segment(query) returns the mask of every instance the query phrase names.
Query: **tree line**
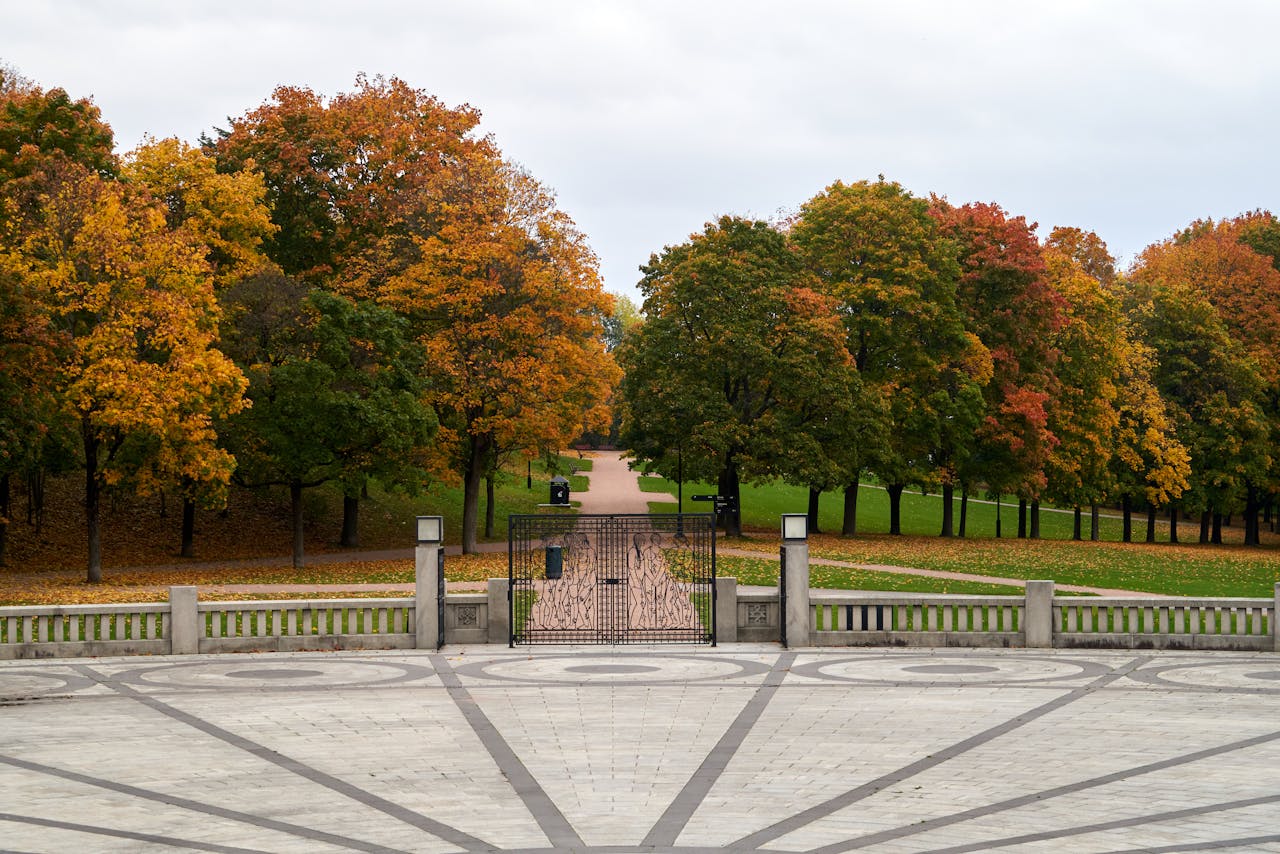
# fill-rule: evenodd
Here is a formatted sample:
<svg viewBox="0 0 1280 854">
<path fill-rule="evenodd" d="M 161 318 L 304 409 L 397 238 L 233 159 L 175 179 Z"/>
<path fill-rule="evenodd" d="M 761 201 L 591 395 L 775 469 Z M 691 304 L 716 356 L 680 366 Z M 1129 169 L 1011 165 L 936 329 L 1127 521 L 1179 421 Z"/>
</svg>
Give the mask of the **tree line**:
<svg viewBox="0 0 1280 854">
<path fill-rule="evenodd" d="M 39 86 L 0 64 L 0 563 L 9 519 L 11 480 L 80 470 L 84 475 L 88 580 L 101 580 L 100 508 L 103 495 L 116 491 L 179 496 L 183 504 L 182 554 L 191 555 L 195 507 L 222 505 L 230 483 L 290 489 L 295 563 L 302 560 L 302 490 L 331 481 L 344 495 L 343 543 L 358 544 L 358 504 L 370 478 L 412 490 L 443 479 L 463 482 L 463 550 L 476 546 L 480 493 L 487 486 L 491 509 L 494 473 L 516 457 L 549 453 L 609 421 L 608 397 L 619 373 L 604 345 L 604 322 L 614 309 L 586 240 L 546 188 L 476 130 L 481 114 L 467 105 L 451 108 L 399 79 L 357 77 L 353 90 L 328 98 L 302 87 L 279 87 L 265 102 L 190 145 L 176 139 L 148 139 L 123 157 L 115 154 L 113 133 L 93 102 Z"/>
<path fill-rule="evenodd" d="M 1082 509 L 1090 510 L 1090 537 L 1098 538 L 1098 506 L 1116 504 L 1124 511 L 1124 540 L 1131 540 L 1131 512 L 1145 507 L 1152 539 L 1157 513 L 1168 512 L 1171 540 L 1178 541 L 1178 517 L 1198 517 L 1201 542 L 1221 542 L 1222 519 L 1241 511 L 1248 545 L 1259 543 L 1259 512 L 1270 512 L 1280 488 L 1280 468 L 1275 451 L 1280 414 L 1280 221 L 1263 210 L 1220 221 L 1200 220 L 1148 248 L 1122 273 L 1096 233 L 1058 226 L 1041 242 L 1034 224 L 989 203 L 954 204 L 941 197 L 920 198 L 882 176 L 877 180 L 832 184 L 780 224 L 725 216 L 679 245 L 666 247 L 641 268 L 644 322 L 633 327 L 616 351 L 625 374 L 619 391 L 624 442 L 659 473 L 718 483 L 720 493 L 737 498 L 740 483 L 777 478 L 809 489 L 810 529 L 817 529 L 817 496 L 828 490 L 844 491 L 843 535 L 855 535 L 858 485 L 870 476 L 886 487 L 890 500 L 890 533 L 900 533 L 900 497 L 910 485 L 942 492 L 941 536 L 966 535 L 967 497 L 976 493 L 1019 500 L 1019 536 L 1038 537 L 1041 501 L 1075 508 L 1074 538 L 1083 538 Z M 739 509 L 725 515 L 727 532 L 741 533 Z M 956 490 L 961 496 L 958 525 L 952 510 Z"/>
</svg>

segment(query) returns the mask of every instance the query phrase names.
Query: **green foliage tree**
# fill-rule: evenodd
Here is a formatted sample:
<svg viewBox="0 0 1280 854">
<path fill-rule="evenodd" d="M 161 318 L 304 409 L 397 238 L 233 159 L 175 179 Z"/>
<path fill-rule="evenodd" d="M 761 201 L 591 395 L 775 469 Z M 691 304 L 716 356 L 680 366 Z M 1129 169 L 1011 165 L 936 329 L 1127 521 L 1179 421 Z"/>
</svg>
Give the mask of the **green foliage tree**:
<svg viewBox="0 0 1280 854">
<path fill-rule="evenodd" d="M 407 336 L 404 321 L 387 309 L 307 286 L 278 273 L 263 272 L 233 285 L 226 293 L 227 316 L 223 331 L 224 349 L 240 364 L 249 378 L 248 397 L 253 405 L 230 421 L 226 438 L 239 463 L 236 479 L 247 486 L 284 485 L 290 489 L 293 564 L 299 567 L 304 561 L 303 490 L 329 481 L 359 479 L 371 472 L 387 473 L 408 460 L 429 441 L 436 426 L 434 415 L 422 402 L 421 351 Z"/>
<path fill-rule="evenodd" d="M 943 536 L 952 536 L 952 491 L 982 415 L 981 388 L 990 377 L 989 357 L 982 344 L 965 330 L 964 318 L 954 301 L 959 271 L 954 243 L 943 238 L 926 202 L 882 177 L 877 182 L 835 183 L 803 205 L 789 235 L 826 293 L 834 299 L 847 336 L 846 343 L 871 406 L 856 406 L 858 412 L 884 416 L 850 432 L 838 455 L 846 500 L 844 534 L 855 534 L 857 485 L 863 469 L 870 468 L 887 486 L 891 500 L 891 533 L 900 533 L 900 496 L 906 484 L 943 484 L 944 498 Z"/>
<path fill-rule="evenodd" d="M 675 476 L 676 450 L 682 453 L 686 477 L 714 480 L 735 506 L 723 519 L 729 535 L 740 535 L 739 482 L 778 476 L 803 478 L 802 459 L 820 451 L 819 442 L 807 431 L 830 414 L 832 405 L 851 400 L 852 363 L 844 346 L 844 334 L 831 301 L 813 291 L 814 281 L 778 231 L 764 223 L 725 216 L 683 244 L 666 248 L 642 268 L 645 322 L 623 343 L 618 356 L 626 372 L 619 392 L 625 411 L 623 440 L 638 457 L 668 476 Z"/>
<path fill-rule="evenodd" d="M 1197 287 L 1144 274 L 1131 283 L 1126 298 L 1129 313 L 1143 343 L 1156 353 L 1157 365 L 1153 378 L 1160 393 L 1172 410 L 1177 434 L 1186 447 L 1191 458 L 1190 501 L 1204 510 L 1205 518 L 1231 511 L 1251 483 L 1261 483 L 1272 466 L 1268 423 L 1260 403 L 1263 385 L 1258 368 L 1239 342 L 1233 339 L 1216 309 Z"/>
</svg>

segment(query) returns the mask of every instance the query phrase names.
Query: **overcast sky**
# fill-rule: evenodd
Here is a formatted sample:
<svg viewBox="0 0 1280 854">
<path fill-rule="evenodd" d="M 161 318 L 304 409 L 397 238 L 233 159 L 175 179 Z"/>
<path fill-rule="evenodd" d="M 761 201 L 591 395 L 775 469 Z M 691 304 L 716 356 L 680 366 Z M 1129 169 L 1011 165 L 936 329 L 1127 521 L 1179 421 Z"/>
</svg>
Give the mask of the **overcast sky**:
<svg viewBox="0 0 1280 854">
<path fill-rule="evenodd" d="M 956 203 L 992 200 L 1042 226 L 1073 225 L 1097 231 L 1122 261 L 1194 219 L 1279 206 L 1280 2 L 772 2 L 472 2 L 403 2 L 111 0 L 0 0 L 0 58 L 43 86 L 94 97 L 124 151 L 145 135 L 196 137 L 263 102 L 278 84 L 304 85 L 326 95 L 350 88 L 357 73 L 395 75 L 453 105 L 467 102 L 483 111 L 483 131 L 557 193 L 600 257 L 607 288 L 634 297 L 638 264 L 724 212 L 768 218 L 793 210 L 836 178 L 851 181 L 883 175 L 922 195 L 936 191 Z"/>
</svg>

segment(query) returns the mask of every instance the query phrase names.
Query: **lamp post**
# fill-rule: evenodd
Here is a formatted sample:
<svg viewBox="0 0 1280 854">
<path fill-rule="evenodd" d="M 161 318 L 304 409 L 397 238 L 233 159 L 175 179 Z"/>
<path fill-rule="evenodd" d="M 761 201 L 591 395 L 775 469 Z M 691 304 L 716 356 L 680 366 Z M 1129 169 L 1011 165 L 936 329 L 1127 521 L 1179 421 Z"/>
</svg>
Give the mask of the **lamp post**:
<svg viewBox="0 0 1280 854">
<path fill-rule="evenodd" d="M 807 513 L 783 514 L 781 518 L 781 538 L 779 587 L 780 597 L 780 639 L 784 646 L 809 646 L 810 601 L 809 588 L 808 519 Z"/>
<path fill-rule="evenodd" d="M 682 494 L 683 476 L 682 451 L 682 444 L 678 446 L 678 463 L 677 474 L 678 496 L 678 513 L 683 514 Z"/>
<path fill-rule="evenodd" d="M 443 516 L 418 516 L 416 520 L 415 577 L 415 647 L 421 649 L 439 649 L 444 643 L 444 615 L 445 593 L 443 538 Z"/>
</svg>

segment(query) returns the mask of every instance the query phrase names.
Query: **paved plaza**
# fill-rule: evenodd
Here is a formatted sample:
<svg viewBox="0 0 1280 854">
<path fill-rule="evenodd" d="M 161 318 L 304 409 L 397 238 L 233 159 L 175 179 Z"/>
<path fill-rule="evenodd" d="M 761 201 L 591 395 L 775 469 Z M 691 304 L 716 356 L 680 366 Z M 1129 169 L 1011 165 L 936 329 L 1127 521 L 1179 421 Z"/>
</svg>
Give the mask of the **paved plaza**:
<svg viewBox="0 0 1280 854">
<path fill-rule="evenodd" d="M 555 648 L 448 647 L 442 652 L 348 652 L 0 662 L 0 850 L 19 852 L 171 851 L 660 851 L 1079 852 L 1235 850 L 1280 852 L 1280 656 L 1273 654 L 860 649 L 784 651 L 772 645 L 719 647 Z"/>
</svg>

